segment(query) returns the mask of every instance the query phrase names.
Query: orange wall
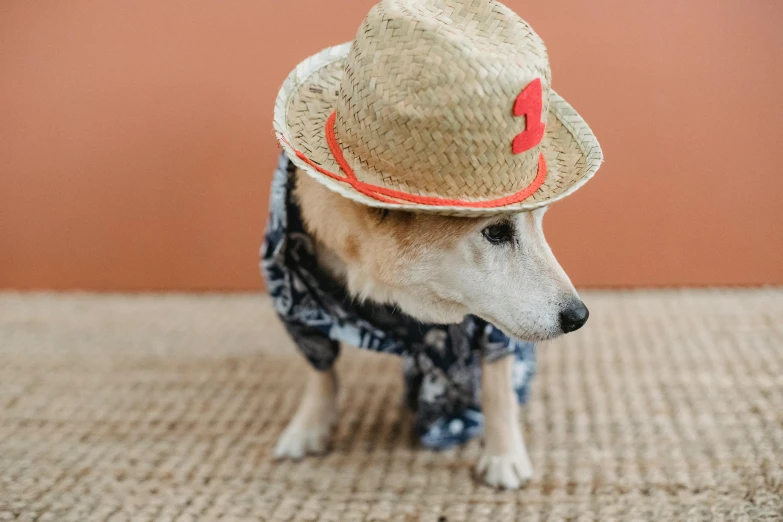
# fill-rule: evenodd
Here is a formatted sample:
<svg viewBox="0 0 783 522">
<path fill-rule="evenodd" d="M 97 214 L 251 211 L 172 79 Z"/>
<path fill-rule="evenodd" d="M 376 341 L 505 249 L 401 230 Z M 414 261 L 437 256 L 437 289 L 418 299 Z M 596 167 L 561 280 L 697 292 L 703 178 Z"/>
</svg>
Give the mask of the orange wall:
<svg viewBox="0 0 783 522">
<path fill-rule="evenodd" d="M 233 0 L 229 2 L 198 0 L 118 2 L 3 0 L 0 4 L 0 287 L 120 290 L 151 289 L 258 289 L 257 253 L 266 211 L 267 188 L 278 151 L 271 131 L 272 105 L 279 85 L 296 62 L 326 46 L 350 39 L 373 0 Z M 508 4 L 534 25 L 549 46 L 556 89 L 580 110 L 600 138 L 608 161 L 593 181 L 549 212 L 546 227 L 555 251 L 578 285 L 740 284 L 783 283 L 783 61 L 783 2 L 771 0 L 551 1 L 508 0 Z"/>
</svg>

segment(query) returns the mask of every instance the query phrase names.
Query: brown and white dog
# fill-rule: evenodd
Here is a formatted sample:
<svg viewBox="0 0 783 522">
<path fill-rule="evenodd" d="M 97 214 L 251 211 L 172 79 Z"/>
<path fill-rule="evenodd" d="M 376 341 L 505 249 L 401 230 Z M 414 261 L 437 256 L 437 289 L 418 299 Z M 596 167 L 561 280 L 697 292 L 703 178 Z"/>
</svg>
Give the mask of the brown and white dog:
<svg viewBox="0 0 783 522">
<path fill-rule="evenodd" d="M 414 318 L 431 323 L 459 323 L 466 314 L 473 314 L 489 321 L 508 334 L 523 340 L 536 341 L 548 340 L 581 327 L 588 319 L 588 311 L 548 246 L 542 230 L 542 221 L 546 207 L 527 212 L 486 217 L 453 217 L 435 214 L 383 210 L 356 203 L 333 192 L 303 173 L 296 173 L 296 192 L 305 226 L 317 242 L 319 264 L 333 276 L 345 284 L 351 295 L 381 303 L 393 304 Z M 477 465 L 478 474 L 489 484 L 496 487 L 517 488 L 531 477 L 533 472 L 520 431 L 517 400 L 512 391 L 511 374 L 512 357 L 506 357 L 494 363 L 482 363 L 481 406 L 485 416 L 484 453 Z M 337 377 L 334 370 L 323 372 L 310 368 L 305 393 L 297 412 L 275 447 L 275 456 L 296 458 L 325 451 L 337 416 Z"/>
</svg>

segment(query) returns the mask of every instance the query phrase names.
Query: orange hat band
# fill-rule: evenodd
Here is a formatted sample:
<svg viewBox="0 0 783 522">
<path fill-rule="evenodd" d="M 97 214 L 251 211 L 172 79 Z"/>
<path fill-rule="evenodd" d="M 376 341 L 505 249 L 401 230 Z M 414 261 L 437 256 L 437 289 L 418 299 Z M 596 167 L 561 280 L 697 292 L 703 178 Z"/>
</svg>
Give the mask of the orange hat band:
<svg viewBox="0 0 783 522">
<path fill-rule="evenodd" d="M 491 200 L 477 201 L 470 201 L 415 195 L 366 183 L 359 180 L 345 158 L 337 141 L 334 130 L 336 115 L 336 111 L 329 116 L 326 122 L 326 139 L 331 152 L 345 175 L 335 174 L 314 163 L 301 152 L 295 149 L 296 156 L 322 174 L 334 179 L 348 184 L 361 193 L 371 198 L 384 203 L 397 204 L 402 201 L 427 206 L 448 206 L 474 208 L 496 208 L 518 203 L 529 197 L 537 191 L 545 181 L 547 172 L 546 163 L 543 153 L 539 154 L 537 173 L 530 185 L 511 195 Z M 292 148 L 293 147 L 286 139 L 282 138 Z"/>
</svg>

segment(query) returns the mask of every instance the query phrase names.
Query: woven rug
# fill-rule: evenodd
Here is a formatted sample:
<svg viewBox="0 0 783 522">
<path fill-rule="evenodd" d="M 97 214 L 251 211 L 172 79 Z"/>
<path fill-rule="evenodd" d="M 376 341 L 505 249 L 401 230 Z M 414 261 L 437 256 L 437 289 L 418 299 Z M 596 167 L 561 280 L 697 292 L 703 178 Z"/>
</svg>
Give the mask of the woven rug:
<svg viewBox="0 0 783 522">
<path fill-rule="evenodd" d="M 425 521 L 432 522 L 542 520 L 783 520 L 783 289 L 719 291 L 585 292 L 592 318 L 583 330 L 542 346 L 531 403 L 524 411 L 523 429 L 537 476 L 523 491 L 495 491 L 475 481 L 471 469 L 480 452 L 480 442 L 440 453 L 416 449 L 409 434 L 410 423 L 399 406 L 402 389 L 397 359 L 346 349 L 341 360 L 341 418 L 332 454 L 295 463 L 272 460 L 272 445 L 296 407 L 305 363 L 296 354 L 263 295 L 203 296 L 0 295 L 0 520 L 76 522 L 103 521 Z"/>
</svg>

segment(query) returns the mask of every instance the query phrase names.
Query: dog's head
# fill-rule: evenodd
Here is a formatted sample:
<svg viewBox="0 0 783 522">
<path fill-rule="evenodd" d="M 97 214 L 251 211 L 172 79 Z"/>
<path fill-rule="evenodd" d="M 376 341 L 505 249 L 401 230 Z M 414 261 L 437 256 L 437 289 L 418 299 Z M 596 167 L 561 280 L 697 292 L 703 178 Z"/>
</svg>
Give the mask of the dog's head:
<svg viewBox="0 0 783 522">
<path fill-rule="evenodd" d="M 447 323 L 460 322 L 466 314 L 474 314 L 492 323 L 509 335 L 529 341 L 546 340 L 577 329 L 587 321 L 588 312 L 570 281 L 550 250 L 541 228 L 546 208 L 514 215 L 468 218 L 375 209 L 356 204 L 328 191 L 305 176 L 299 175 L 298 191 L 303 215 L 308 228 L 325 248 L 322 261 L 345 280 L 351 293 L 358 297 L 396 305 L 404 312 L 424 322 Z"/>
</svg>

